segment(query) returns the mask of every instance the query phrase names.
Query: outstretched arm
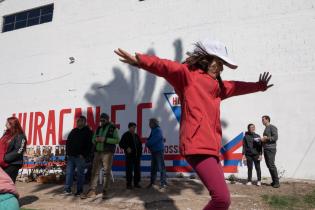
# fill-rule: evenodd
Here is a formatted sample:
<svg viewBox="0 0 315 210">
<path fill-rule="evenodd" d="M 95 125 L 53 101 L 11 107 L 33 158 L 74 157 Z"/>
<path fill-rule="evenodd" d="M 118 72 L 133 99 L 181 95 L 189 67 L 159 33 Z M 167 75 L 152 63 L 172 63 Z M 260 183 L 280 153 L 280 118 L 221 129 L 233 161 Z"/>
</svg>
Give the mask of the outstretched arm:
<svg viewBox="0 0 315 210">
<path fill-rule="evenodd" d="M 187 86 L 190 78 L 189 75 L 189 71 L 184 65 L 177 62 L 165 59 L 161 59 L 155 56 L 146 55 L 138 53 L 134 56 L 125 51 L 120 49 L 114 51 L 120 58 L 119 60 L 130 65 L 144 69 L 151 73 L 164 78 L 177 90 L 182 90 L 186 86 Z"/>
<path fill-rule="evenodd" d="M 274 85 L 272 84 L 268 84 L 272 76 L 273 75 L 269 75 L 269 72 L 265 72 L 262 74 L 260 74 L 259 81 L 257 82 L 250 82 L 230 81 L 223 81 L 225 89 L 221 91 L 221 96 L 222 100 L 233 96 L 248 94 L 260 91 L 265 91 Z"/>
</svg>

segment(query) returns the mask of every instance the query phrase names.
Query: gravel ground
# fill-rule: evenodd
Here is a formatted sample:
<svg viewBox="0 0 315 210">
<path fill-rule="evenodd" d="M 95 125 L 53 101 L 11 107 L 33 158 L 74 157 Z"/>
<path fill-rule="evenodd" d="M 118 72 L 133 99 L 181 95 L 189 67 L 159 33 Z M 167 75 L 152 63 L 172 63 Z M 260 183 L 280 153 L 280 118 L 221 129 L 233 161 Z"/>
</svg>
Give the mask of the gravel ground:
<svg viewBox="0 0 315 210">
<path fill-rule="evenodd" d="M 144 187 L 148 184 L 148 180 L 144 180 L 142 183 L 143 188 L 140 189 L 126 190 L 124 179 L 117 179 L 111 186 L 111 191 L 108 199 L 102 200 L 100 193 L 96 198 L 82 200 L 78 197 L 72 196 L 67 196 L 62 194 L 63 186 L 54 184 L 41 184 L 34 182 L 26 183 L 18 182 L 17 187 L 20 194 L 20 201 L 22 208 L 29 209 L 42 209 L 48 210 L 52 209 L 87 210 L 109 209 L 112 210 L 124 209 L 137 210 L 156 210 L 160 209 L 167 210 L 197 210 L 202 209 L 209 199 L 208 193 L 198 179 L 168 179 L 169 185 L 167 189 L 161 190 L 157 187 L 147 189 Z M 262 200 L 262 195 L 288 195 L 292 196 L 305 194 L 315 189 L 315 183 L 311 181 L 295 180 L 287 180 L 281 183 L 281 186 L 278 190 L 268 186 L 267 181 L 260 187 L 254 185 L 250 186 L 246 186 L 240 181 L 233 184 L 228 183 L 231 194 L 232 202 L 230 209 L 238 209 L 242 210 L 251 209 L 272 209 Z"/>
</svg>

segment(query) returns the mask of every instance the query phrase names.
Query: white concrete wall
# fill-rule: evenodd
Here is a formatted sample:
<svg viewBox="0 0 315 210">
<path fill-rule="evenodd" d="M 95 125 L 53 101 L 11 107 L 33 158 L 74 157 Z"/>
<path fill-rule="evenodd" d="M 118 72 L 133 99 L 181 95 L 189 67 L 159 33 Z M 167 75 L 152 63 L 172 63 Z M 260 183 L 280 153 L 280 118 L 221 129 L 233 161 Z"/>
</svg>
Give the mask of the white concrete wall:
<svg viewBox="0 0 315 210">
<path fill-rule="evenodd" d="M 122 125 L 122 130 L 126 129 L 126 116 L 134 120 L 136 107 L 139 102 L 152 100 L 157 110 L 145 113 L 144 119 L 159 114 L 163 122 L 162 127 L 173 141 L 177 141 L 178 135 L 176 131 L 178 124 L 167 105 L 163 105 L 161 93 L 173 90 L 161 79 L 156 80 L 143 72 L 135 73 L 119 62 L 113 52 L 114 48 L 121 47 L 131 51 L 147 52 L 151 48 L 160 57 L 175 59 L 174 41 L 182 42 L 182 51 L 177 51 L 177 58 L 185 57 L 184 53 L 192 48 L 192 43 L 209 36 L 219 39 L 227 44 L 229 53 L 238 63 L 240 67 L 236 71 L 226 70 L 223 74 L 223 78 L 233 80 L 256 81 L 260 72 L 269 71 L 273 74 L 272 82 L 276 85 L 267 92 L 232 98 L 223 102 L 221 116 L 228 126 L 223 130 L 225 139 L 231 139 L 244 130 L 249 122 L 255 123 L 259 134 L 264 130 L 259 118 L 265 114 L 271 115 L 272 122 L 279 130 L 278 151 L 276 161 L 279 170 L 287 177 L 315 179 L 314 157 L 315 139 L 315 90 L 314 86 L 315 72 L 315 2 L 311 0 L 302 0 L 256 1 L 250 0 L 236 1 L 192 0 L 164 0 L 156 1 L 148 0 L 141 2 L 134 0 L 123 1 L 43 0 L 6 0 L 0 4 L 0 16 L 13 13 L 54 2 L 55 6 L 53 22 L 0 34 L 0 90 L 2 94 L 0 118 L 4 123 L 7 116 L 17 112 L 41 111 L 47 113 L 49 109 L 61 109 L 67 107 L 83 107 L 101 105 L 105 111 L 109 109 L 108 99 L 115 104 L 128 103 L 128 111 L 117 116 Z M 247 170 L 241 166 L 239 176 L 245 176 Z M 76 59 L 75 64 L 69 64 L 68 58 L 72 56 Z M 269 176 L 266 168 L 263 163 L 263 176 Z M 96 88 L 103 85 L 108 85 L 104 90 Z M 130 79 L 140 77 L 136 83 Z M 149 130 L 144 127 L 144 134 L 148 134 Z"/>
</svg>

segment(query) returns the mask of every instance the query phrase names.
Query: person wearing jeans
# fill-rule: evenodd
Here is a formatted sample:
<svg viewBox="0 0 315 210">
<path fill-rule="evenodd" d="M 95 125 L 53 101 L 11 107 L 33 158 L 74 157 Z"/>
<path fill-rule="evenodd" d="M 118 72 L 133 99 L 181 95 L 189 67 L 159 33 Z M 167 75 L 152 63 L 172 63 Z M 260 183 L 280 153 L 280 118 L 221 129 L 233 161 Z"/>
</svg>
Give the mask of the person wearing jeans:
<svg viewBox="0 0 315 210">
<path fill-rule="evenodd" d="M 259 135 L 255 133 L 255 125 L 253 124 L 249 124 L 247 128 L 248 128 L 248 130 L 245 134 L 244 138 L 243 139 L 243 153 L 242 151 L 243 157 L 243 161 L 246 161 L 246 164 L 248 168 L 248 176 L 247 185 L 251 185 L 252 183 L 252 175 L 253 163 L 254 163 L 257 174 L 257 186 L 261 186 L 261 175 L 260 162 L 262 158 L 262 145 L 260 141 L 260 137 Z"/>
<path fill-rule="evenodd" d="M 90 128 L 86 124 L 86 119 L 84 116 L 80 116 L 77 120 L 77 127 L 72 130 L 68 136 L 66 144 L 66 156 L 67 160 L 66 175 L 66 180 L 64 188 L 65 194 L 70 195 L 72 192 L 73 178 L 76 169 L 77 175 L 77 187 L 75 195 L 79 195 L 83 192 L 83 188 L 85 177 L 84 171 L 86 167 L 86 160 L 89 158 L 92 145 L 92 132 Z"/>
<path fill-rule="evenodd" d="M 270 124 L 270 117 L 266 115 L 262 117 L 262 122 L 265 127 L 265 128 L 262 139 L 263 144 L 263 148 L 265 161 L 271 175 L 272 181 L 271 186 L 275 188 L 279 188 L 280 186 L 277 168 L 275 164 L 275 158 L 277 149 L 276 148 L 277 144 L 276 143 L 278 139 L 278 132 L 277 128 L 273 125 Z"/>
<path fill-rule="evenodd" d="M 157 175 L 157 171 L 160 171 L 160 188 L 165 188 L 167 184 L 166 179 L 166 170 L 164 160 L 164 139 L 162 131 L 160 127 L 159 128 L 159 123 L 157 119 L 153 118 L 151 118 L 149 122 L 149 125 L 151 129 L 151 133 L 147 140 L 146 145 L 149 149 L 151 153 L 151 174 L 150 183 L 148 187 L 148 188 L 152 187 L 155 183 Z"/>
</svg>

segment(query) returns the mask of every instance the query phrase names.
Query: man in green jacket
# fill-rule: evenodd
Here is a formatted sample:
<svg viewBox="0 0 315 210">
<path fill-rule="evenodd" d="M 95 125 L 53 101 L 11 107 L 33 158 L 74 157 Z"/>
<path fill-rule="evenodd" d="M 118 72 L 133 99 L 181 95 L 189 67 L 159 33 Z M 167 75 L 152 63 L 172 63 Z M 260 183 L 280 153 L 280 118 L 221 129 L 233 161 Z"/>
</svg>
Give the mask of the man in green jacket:
<svg viewBox="0 0 315 210">
<path fill-rule="evenodd" d="M 119 135 L 117 129 L 114 124 L 110 122 L 108 114 L 102 113 L 100 117 L 100 125 L 97 129 L 93 137 L 92 141 L 95 146 L 94 156 L 92 168 L 92 174 L 90 188 L 89 192 L 80 198 L 95 197 L 96 195 L 96 189 L 98 181 L 101 168 L 103 167 L 104 171 L 103 192 L 103 199 L 107 198 L 111 176 L 112 163 L 114 154 L 116 149 L 116 144 L 118 144 L 120 140 Z"/>
</svg>

